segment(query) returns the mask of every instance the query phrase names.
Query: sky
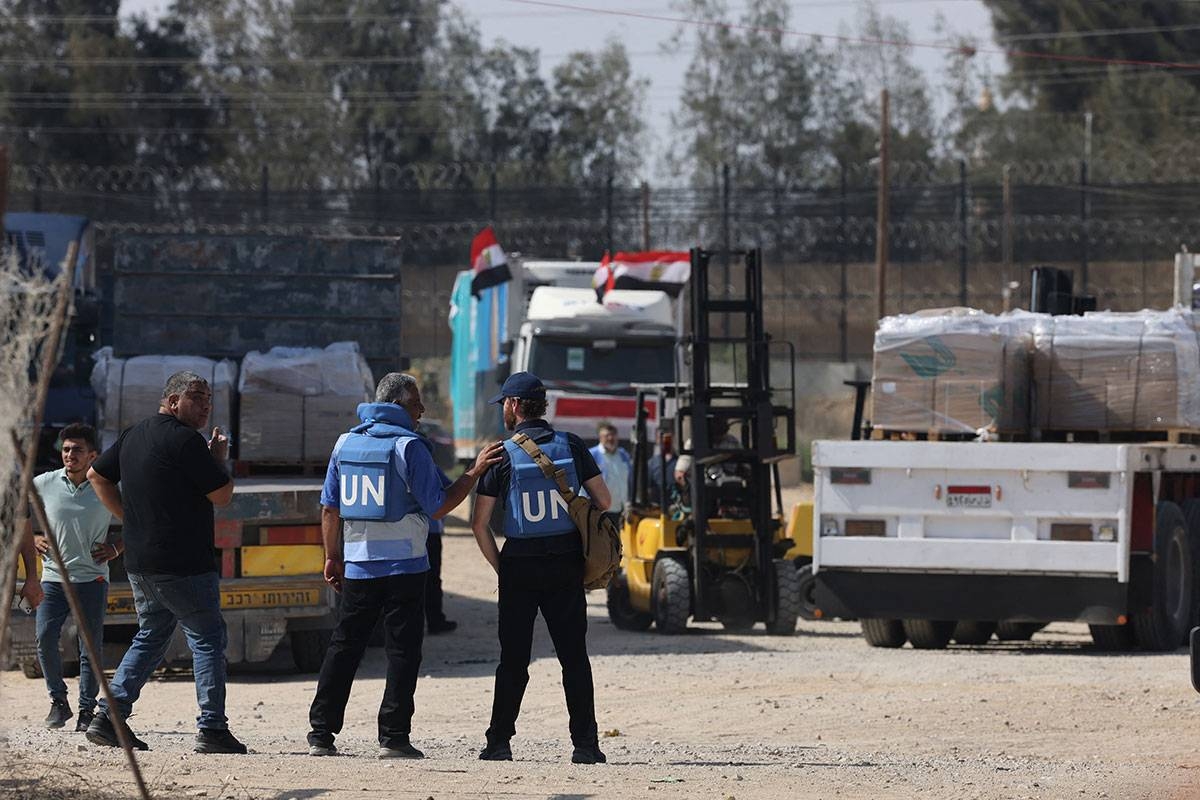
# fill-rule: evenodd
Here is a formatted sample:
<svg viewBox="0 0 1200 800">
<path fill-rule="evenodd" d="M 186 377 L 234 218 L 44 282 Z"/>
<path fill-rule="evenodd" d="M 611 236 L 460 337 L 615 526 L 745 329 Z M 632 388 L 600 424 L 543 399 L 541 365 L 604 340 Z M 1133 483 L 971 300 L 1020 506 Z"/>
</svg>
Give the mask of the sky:
<svg viewBox="0 0 1200 800">
<path fill-rule="evenodd" d="M 500 39 L 518 46 L 538 48 L 545 76 L 572 52 L 600 47 L 610 38 L 625 43 L 636 75 L 650 79 L 646 111 L 656 154 L 665 150 L 671 113 L 677 108 L 686 68 L 691 57 L 687 50 L 671 54 L 663 49 L 679 26 L 676 22 L 647 17 L 680 18 L 668 0 L 546 0 L 545 4 L 510 0 L 452 0 L 480 25 L 487 46 Z M 935 27 L 940 14 L 952 31 L 976 37 L 983 46 L 992 44 L 990 17 L 981 0 L 874 0 L 883 13 L 907 22 L 913 42 L 941 42 Z M 829 35 L 852 32 L 860 4 L 854 0 L 791 0 L 792 18 L 790 29 L 798 32 Z M 916 47 L 912 57 L 935 84 L 946 54 L 941 49 Z M 165 0 L 124 0 L 123 13 L 153 12 L 166 6 Z M 1001 56 L 984 54 L 994 74 L 1004 71 Z M 730 0 L 729 5 L 735 18 L 746 4 L 740 0 Z M 575 6 L 589 10 L 572 10 L 556 6 Z"/>
</svg>

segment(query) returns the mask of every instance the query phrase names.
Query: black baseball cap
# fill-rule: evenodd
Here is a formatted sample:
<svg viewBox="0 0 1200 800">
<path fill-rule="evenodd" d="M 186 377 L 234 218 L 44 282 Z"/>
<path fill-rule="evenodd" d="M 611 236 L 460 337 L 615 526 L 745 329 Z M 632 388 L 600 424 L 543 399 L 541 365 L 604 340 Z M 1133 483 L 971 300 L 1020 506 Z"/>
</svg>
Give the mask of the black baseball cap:
<svg viewBox="0 0 1200 800">
<path fill-rule="evenodd" d="M 535 400 L 546 399 L 546 389 L 540 378 L 529 372 L 523 371 L 511 374 L 504 382 L 499 393 L 492 397 L 488 402 L 492 404 L 502 403 L 505 398 L 531 399 Z"/>
</svg>

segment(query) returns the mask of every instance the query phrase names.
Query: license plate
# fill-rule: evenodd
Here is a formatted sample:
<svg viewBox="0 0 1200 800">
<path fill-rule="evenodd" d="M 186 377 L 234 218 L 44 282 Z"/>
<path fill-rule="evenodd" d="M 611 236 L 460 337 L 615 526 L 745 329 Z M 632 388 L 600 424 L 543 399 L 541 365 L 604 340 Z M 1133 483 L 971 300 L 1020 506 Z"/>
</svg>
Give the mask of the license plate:
<svg viewBox="0 0 1200 800">
<path fill-rule="evenodd" d="M 322 601 L 322 591 L 318 588 L 275 588 L 271 589 L 231 590 L 221 590 L 221 608 L 226 609 L 296 607 L 321 605 Z M 127 591 L 110 593 L 107 602 L 107 609 L 109 614 L 132 614 L 136 612 L 132 594 Z"/>
<path fill-rule="evenodd" d="M 314 588 L 281 588 L 279 589 L 245 590 L 222 590 L 221 595 L 221 604 L 223 609 L 308 606 L 321 604 L 321 590 Z"/>
<path fill-rule="evenodd" d="M 951 508 L 992 508 L 992 494 L 990 486 L 949 486 L 946 497 L 947 506 Z"/>
</svg>

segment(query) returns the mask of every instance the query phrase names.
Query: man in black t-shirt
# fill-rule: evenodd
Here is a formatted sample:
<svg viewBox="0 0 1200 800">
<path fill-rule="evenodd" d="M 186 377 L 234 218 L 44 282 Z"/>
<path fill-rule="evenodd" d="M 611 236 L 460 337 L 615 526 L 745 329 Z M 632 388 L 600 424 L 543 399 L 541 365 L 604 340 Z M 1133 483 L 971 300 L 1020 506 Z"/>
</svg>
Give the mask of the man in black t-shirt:
<svg viewBox="0 0 1200 800">
<path fill-rule="evenodd" d="M 226 630 L 220 609 L 219 579 L 214 556 L 214 505 L 225 506 L 232 500 L 233 483 L 224 469 L 229 440 L 216 427 L 208 444 L 197 431 L 206 426 L 212 408 L 212 391 L 206 380 L 191 371 L 177 372 L 166 381 L 158 414 L 124 430 L 116 442 L 95 461 L 87 476 L 103 504 L 123 522 L 126 567 L 140 626 L 111 683 L 116 709 L 101 700 L 99 712 L 87 730 L 87 739 L 95 744 L 119 746 L 113 719 L 125 721 L 146 682 L 162 660 L 177 624 L 183 626 L 192 655 L 199 712 L 195 751 L 202 753 L 246 753 L 246 747 L 229 732 L 225 715 L 226 683 L 225 656 Z M 145 750 L 149 747 L 130 733 L 135 748 Z"/>
<path fill-rule="evenodd" d="M 521 447 L 506 441 L 503 459 L 485 472 L 478 485 L 471 526 L 479 548 L 498 575 L 498 631 L 501 653 L 495 681 L 491 719 L 480 760 L 513 760 L 510 745 L 528 679 L 534 621 L 541 611 L 562 668 L 573 750 L 572 763 L 593 764 L 607 761 L 598 746 L 593 680 L 586 645 L 587 616 L 583 580 L 583 541 L 556 489 Z M 568 433 L 557 433 L 543 417 L 548 406 L 543 382 L 530 372 L 513 373 L 490 402 L 500 404 L 506 429 L 529 436 L 556 465 L 567 472 L 567 482 L 575 489 L 583 488 L 598 508 L 608 509 L 612 498 L 595 460 L 579 437 Z M 501 554 L 488 525 L 499 500 L 503 508 L 505 543 Z"/>
</svg>

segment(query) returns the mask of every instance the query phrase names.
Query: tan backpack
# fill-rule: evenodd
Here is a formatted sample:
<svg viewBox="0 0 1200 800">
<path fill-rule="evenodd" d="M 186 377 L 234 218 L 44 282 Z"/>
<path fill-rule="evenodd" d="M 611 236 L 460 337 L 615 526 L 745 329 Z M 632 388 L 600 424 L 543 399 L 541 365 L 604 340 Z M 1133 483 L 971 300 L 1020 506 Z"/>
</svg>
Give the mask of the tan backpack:
<svg viewBox="0 0 1200 800">
<path fill-rule="evenodd" d="M 545 455 L 534 441 L 524 433 L 516 433 L 511 438 L 541 469 L 545 477 L 555 482 L 558 491 L 566 502 L 569 515 L 581 534 L 584 558 L 584 589 L 589 590 L 606 588 L 619 568 L 622 554 L 620 533 L 612 518 L 594 506 L 588 498 L 578 494 L 567 485 L 565 471 L 561 469 L 556 469 L 549 457 Z"/>
</svg>

